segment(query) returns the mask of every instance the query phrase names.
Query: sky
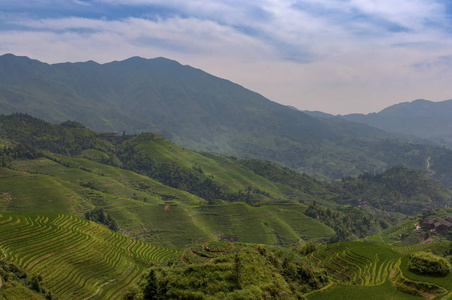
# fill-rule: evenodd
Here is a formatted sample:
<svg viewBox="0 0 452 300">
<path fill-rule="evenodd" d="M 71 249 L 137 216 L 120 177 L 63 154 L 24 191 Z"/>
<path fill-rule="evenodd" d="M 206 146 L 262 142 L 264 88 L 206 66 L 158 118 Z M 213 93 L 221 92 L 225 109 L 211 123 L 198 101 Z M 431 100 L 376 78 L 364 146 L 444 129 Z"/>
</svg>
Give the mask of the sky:
<svg viewBox="0 0 452 300">
<path fill-rule="evenodd" d="M 232 81 L 261 94 L 273 101 L 303 110 L 316 110 L 336 114 L 377 112 L 393 104 L 421 99 L 436 101 L 452 99 L 452 1 L 448 0 L 20 0 L 0 0 L 0 54 L 12 53 L 49 63 L 87 61 L 92 60 L 102 63 L 138 56 L 146 58 L 165 57 Z"/>
</svg>

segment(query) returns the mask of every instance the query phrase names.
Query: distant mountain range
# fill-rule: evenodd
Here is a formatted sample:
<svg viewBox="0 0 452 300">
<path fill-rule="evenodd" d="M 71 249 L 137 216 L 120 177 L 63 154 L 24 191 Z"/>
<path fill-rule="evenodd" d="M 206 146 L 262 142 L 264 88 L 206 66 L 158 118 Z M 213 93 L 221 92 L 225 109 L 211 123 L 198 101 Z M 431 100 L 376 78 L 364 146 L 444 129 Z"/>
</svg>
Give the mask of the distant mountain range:
<svg viewBox="0 0 452 300">
<path fill-rule="evenodd" d="M 57 123 L 67 120 L 76 120 L 98 132 L 138 133 L 148 131 L 161 134 L 178 144 L 192 149 L 215 152 L 242 157 L 253 157 L 282 163 L 299 171 L 330 179 L 367 172 L 381 171 L 396 164 L 431 172 L 440 158 L 433 155 L 433 148 L 413 145 L 405 146 L 414 139 L 397 136 L 367 125 L 338 118 L 319 119 L 292 108 L 275 103 L 258 94 L 232 82 L 213 76 L 202 71 L 165 58 L 147 59 L 136 57 L 104 64 L 93 62 L 48 64 L 24 57 L 7 54 L 0 57 L 0 113 L 24 112 L 51 122 Z M 448 154 L 441 152 L 441 157 Z"/>
<path fill-rule="evenodd" d="M 436 139 L 447 145 L 452 145 L 452 100 L 448 100 L 440 102 L 434 102 L 427 100 L 419 99 L 411 102 L 406 102 L 390 106 L 377 113 L 363 114 L 350 114 L 342 116 L 337 116 L 343 119 L 366 124 L 390 132 L 412 135 L 423 138 Z M 313 117 L 322 118 L 329 118 L 336 116 L 317 111 L 303 111 Z"/>
</svg>

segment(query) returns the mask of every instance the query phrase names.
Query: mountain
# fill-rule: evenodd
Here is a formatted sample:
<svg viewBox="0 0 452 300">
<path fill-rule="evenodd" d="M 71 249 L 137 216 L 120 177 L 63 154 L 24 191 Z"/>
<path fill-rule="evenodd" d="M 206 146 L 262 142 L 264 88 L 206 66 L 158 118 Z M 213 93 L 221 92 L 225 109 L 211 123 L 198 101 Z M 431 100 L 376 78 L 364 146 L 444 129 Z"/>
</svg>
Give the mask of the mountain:
<svg viewBox="0 0 452 300">
<path fill-rule="evenodd" d="M 165 58 L 147 59 L 136 57 L 104 64 L 93 62 L 48 64 L 24 57 L 7 54 L 0 57 L 0 109 L 2 113 L 24 112 L 54 123 L 75 120 L 98 132 L 110 132 L 129 133 L 152 132 L 159 134 L 184 147 L 236 156 L 242 158 L 255 158 L 273 161 L 320 178 L 339 179 L 345 176 L 356 176 L 364 172 L 379 172 L 396 165 L 419 169 L 433 174 L 445 184 L 452 183 L 450 173 L 443 174 L 432 168 L 437 160 L 444 160 L 444 152 L 440 158 L 432 154 L 433 150 L 414 145 L 405 146 L 407 142 L 420 142 L 415 139 L 394 135 L 367 125 L 338 118 L 317 119 L 292 108 L 275 103 L 254 92 L 227 80 L 221 79 L 196 69 Z"/>
<path fill-rule="evenodd" d="M 334 115 L 326 113 L 319 111 L 309 111 L 305 110 L 303 112 L 313 117 L 318 118 L 322 118 L 326 119 L 327 118 L 331 118 L 335 117 Z"/>
<path fill-rule="evenodd" d="M 145 131 L 152 131 L 186 143 L 203 142 L 208 147 L 223 143 L 230 148 L 228 138 L 233 139 L 239 132 L 246 131 L 284 133 L 283 136 L 294 136 L 295 140 L 314 141 L 324 138 L 338 138 L 337 134 L 331 132 L 329 126 L 302 113 L 291 110 L 229 81 L 217 78 L 201 71 L 164 58 L 146 59 L 135 57 L 119 62 L 114 62 L 101 65 L 93 62 L 79 63 L 69 63 L 50 65 L 23 57 L 5 55 L 0 58 L 0 72 L 3 112 L 8 113 L 20 110 L 51 121 L 64 121 L 68 119 L 76 119 L 96 131 L 107 132 L 117 130 L 135 133 Z"/>
<path fill-rule="evenodd" d="M 391 132 L 414 135 L 418 137 L 440 139 L 445 144 L 452 145 L 452 100 L 448 100 L 440 102 L 434 102 L 420 99 L 411 102 L 407 102 L 398 104 L 388 107 L 377 113 L 365 114 L 351 114 L 342 116 L 343 119 L 362 123 Z"/>
<path fill-rule="evenodd" d="M 68 120 L 76 120 L 99 132 L 139 133 L 149 131 L 161 134 L 180 145 L 193 149 L 211 151 L 243 157 L 255 157 L 279 162 L 301 171 L 331 178 L 339 178 L 343 175 L 357 175 L 364 171 L 374 171 L 387 164 L 382 162 L 357 165 L 353 158 L 364 155 L 362 142 L 372 148 L 371 144 L 392 137 L 384 132 L 367 126 L 341 120 L 329 121 L 318 120 L 302 112 L 273 102 L 258 94 L 226 80 L 215 77 L 202 71 L 165 58 L 147 59 L 136 57 L 104 64 L 99 64 L 95 62 L 48 64 L 24 57 L 8 54 L 0 57 L 0 109 L 2 113 L 24 112 L 56 124 Z M 344 144 L 358 146 L 345 149 Z"/>
</svg>

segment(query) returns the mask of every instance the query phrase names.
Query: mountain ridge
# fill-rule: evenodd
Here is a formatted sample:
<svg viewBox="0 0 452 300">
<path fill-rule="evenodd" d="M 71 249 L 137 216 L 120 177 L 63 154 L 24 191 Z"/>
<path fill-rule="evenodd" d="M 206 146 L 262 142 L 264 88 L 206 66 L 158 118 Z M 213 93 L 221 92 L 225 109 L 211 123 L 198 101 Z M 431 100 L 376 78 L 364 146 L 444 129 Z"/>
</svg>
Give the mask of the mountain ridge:
<svg viewBox="0 0 452 300">
<path fill-rule="evenodd" d="M 101 64 L 91 62 L 48 64 L 24 57 L 18 57 L 11 54 L 0 57 L 0 111 L 5 114 L 23 112 L 54 123 L 75 120 L 98 132 L 124 132 L 128 133 L 155 132 L 178 144 L 191 149 L 221 153 L 245 158 L 250 157 L 274 161 L 307 173 L 330 179 L 337 179 L 349 175 L 356 176 L 363 172 L 377 172 L 394 165 L 373 150 L 380 143 L 386 140 L 411 141 L 407 138 L 396 136 L 364 124 L 338 119 L 320 120 L 302 112 L 274 102 L 233 82 L 213 76 L 201 70 L 164 58 L 147 59 L 138 57 Z"/>
<path fill-rule="evenodd" d="M 417 99 L 410 102 L 403 102 L 389 106 L 380 111 L 367 114 L 354 113 L 345 115 L 334 115 L 321 112 L 311 111 L 303 111 L 313 117 L 322 118 L 339 118 L 355 122 L 361 123 L 390 132 L 411 135 L 426 139 L 436 139 L 448 146 L 452 145 L 452 134 L 450 134 L 452 127 L 452 120 L 450 116 L 452 113 L 452 100 L 446 100 L 437 102 L 423 99 Z"/>
</svg>

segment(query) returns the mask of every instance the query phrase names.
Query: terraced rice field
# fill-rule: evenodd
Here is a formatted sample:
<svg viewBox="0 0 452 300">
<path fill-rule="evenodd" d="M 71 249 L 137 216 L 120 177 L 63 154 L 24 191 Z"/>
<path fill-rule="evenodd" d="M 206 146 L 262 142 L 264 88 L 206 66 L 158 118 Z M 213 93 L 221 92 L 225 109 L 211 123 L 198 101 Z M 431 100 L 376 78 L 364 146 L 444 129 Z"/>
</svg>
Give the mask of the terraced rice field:
<svg viewBox="0 0 452 300">
<path fill-rule="evenodd" d="M 323 266 L 327 269 L 333 280 L 340 284 L 367 286 L 373 286 L 382 284 L 388 279 L 391 269 L 393 269 L 398 259 L 398 254 L 385 247 L 363 243 L 340 243 L 338 244 L 331 244 L 318 250 L 311 255 L 311 260 L 318 262 L 322 262 Z"/>
<path fill-rule="evenodd" d="M 130 238 L 109 230 L 103 226 L 68 214 L 48 213 L 37 213 L 19 214 L 0 212 L 0 255 L 26 269 L 32 274 L 38 274 L 42 276 L 44 286 L 61 299 L 120 299 L 127 289 L 137 281 L 144 270 L 152 263 L 161 263 L 180 251 L 173 249 L 164 248 Z"/>
<path fill-rule="evenodd" d="M 341 243 L 327 245 L 312 253 L 310 259 L 327 270 L 333 282 L 326 290 L 310 294 L 308 299 L 415 299 L 422 299 L 422 297 L 429 299 L 452 299 L 452 274 L 444 277 L 419 275 L 408 271 L 409 254 L 418 251 L 427 251 L 441 253 L 450 248 L 451 242 L 447 242 L 412 246 L 397 247 L 361 242 L 343 242 Z M 403 294 L 403 290 L 408 292 Z"/>
<path fill-rule="evenodd" d="M 444 252 L 446 250 L 451 246 L 451 242 L 442 242 L 440 243 L 432 243 L 428 244 L 414 245 L 399 247 L 394 247 L 392 248 L 393 250 L 402 254 L 409 254 L 421 251 L 435 252 L 435 250 L 440 250 L 440 252 Z"/>
</svg>

